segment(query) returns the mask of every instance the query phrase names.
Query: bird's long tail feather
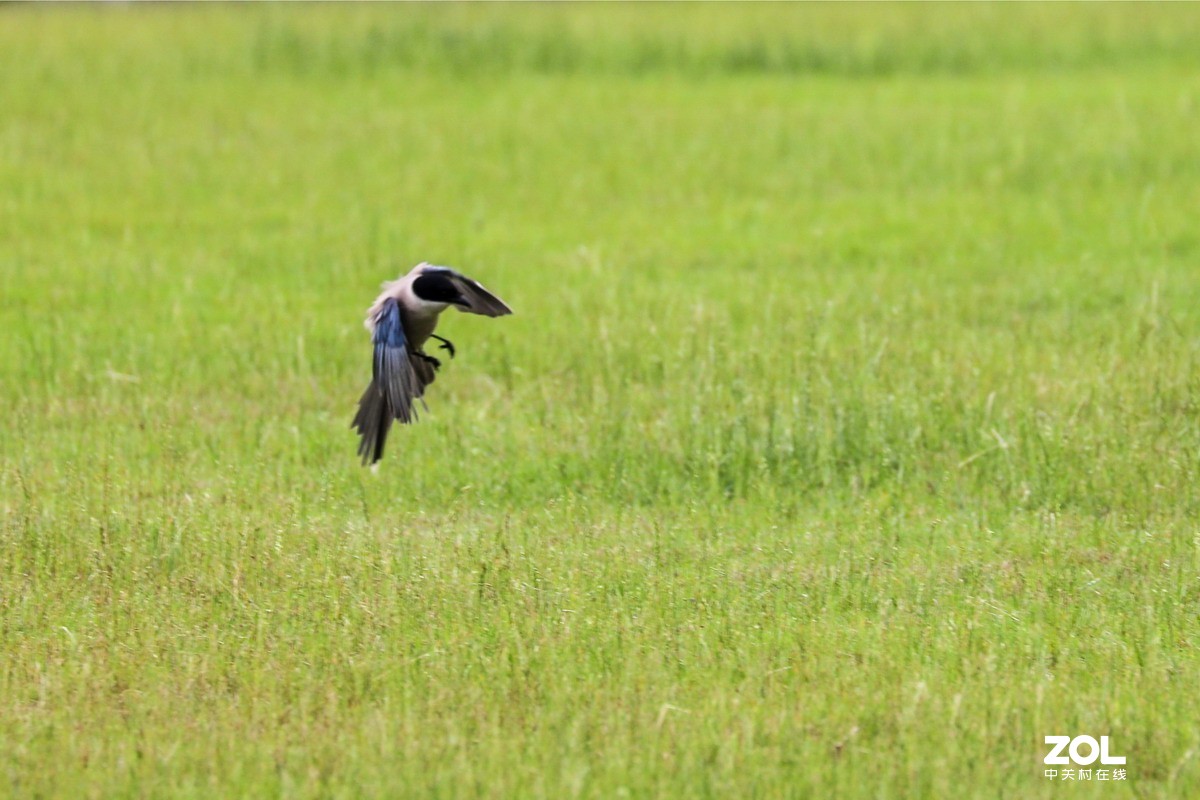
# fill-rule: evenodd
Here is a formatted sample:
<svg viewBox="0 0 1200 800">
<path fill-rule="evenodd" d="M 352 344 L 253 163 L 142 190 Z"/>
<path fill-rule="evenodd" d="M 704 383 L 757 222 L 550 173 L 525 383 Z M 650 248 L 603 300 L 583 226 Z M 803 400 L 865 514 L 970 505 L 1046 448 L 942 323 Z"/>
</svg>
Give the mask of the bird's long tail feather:
<svg viewBox="0 0 1200 800">
<path fill-rule="evenodd" d="M 359 408 L 352 425 L 361 437 L 358 453 L 364 465 L 373 464 L 382 458 L 385 442 L 393 420 L 393 414 L 384 395 L 376 381 L 372 381 L 360 400 Z"/>
</svg>

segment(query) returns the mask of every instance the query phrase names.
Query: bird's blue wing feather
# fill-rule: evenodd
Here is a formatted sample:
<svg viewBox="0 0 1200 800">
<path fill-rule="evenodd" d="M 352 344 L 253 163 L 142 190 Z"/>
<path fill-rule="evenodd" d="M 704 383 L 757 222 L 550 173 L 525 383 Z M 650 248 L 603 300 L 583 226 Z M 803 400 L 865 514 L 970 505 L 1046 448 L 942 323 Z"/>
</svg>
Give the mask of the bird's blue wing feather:
<svg viewBox="0 0 1200 800">
<path fill-rule="evenodd" d="M 373 375 L 375 382 L 396 418 L 407 423 L 413 418 L 413 399 L 423 394 L 420 382 L 412 367 L 399 306 L 396 300 L 390 298 L 385 300 L 376 319 L 373 338 L 374 348 Z"/>
</svg>

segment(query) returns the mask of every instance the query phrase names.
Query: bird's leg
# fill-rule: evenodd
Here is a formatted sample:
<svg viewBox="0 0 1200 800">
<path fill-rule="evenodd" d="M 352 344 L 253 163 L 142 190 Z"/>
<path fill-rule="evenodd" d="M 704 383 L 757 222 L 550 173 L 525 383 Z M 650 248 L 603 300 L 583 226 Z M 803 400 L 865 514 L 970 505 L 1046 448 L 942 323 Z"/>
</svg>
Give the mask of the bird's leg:
<svg viewBox="0 0 1200 800">
<path fill-rule="evenodd" d="M 441 363 L 439 360 L 422 352 L 418 352 L 417 355 L 424 361 L 432 365 L 435 370 L 440 369 Z"/>
<path fill-rule="evenodd" d="M 435 334 L 430 334 L 431 338 L 436 339 L 442 343 L 439 347 L 439 349 L 447 350 L 451 358 L 454 359 L 456 351 L 453 343 L 446 339 Z"/>
</svg>

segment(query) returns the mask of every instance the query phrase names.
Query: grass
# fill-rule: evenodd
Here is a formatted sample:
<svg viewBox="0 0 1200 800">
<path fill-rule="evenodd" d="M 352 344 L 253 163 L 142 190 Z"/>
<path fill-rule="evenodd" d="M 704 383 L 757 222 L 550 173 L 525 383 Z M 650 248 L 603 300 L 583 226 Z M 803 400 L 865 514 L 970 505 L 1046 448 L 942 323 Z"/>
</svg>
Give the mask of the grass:
<svg viewBox="0 0 1200 800">
<path fill-rule="evenodd" d="M 1043 776 L 1047 734 L 1107 736 L 1128 762 L 1128 781 L 1090 788 L 1102 796 L 1181 797 L 1200 793 L 1200 307 L 1198 14 L 1188 5 L 5 7 L 0 14 L 0 608 L 0 796 L 566 797 L 1059 797 L 1070 789 Z M 428 416 L 396 435 L 377 474 L 358 467 L 349 422 L 370 367 L 361 316 L 379 284 L 421 260 L 459 265 L 517 309 L 503 321 L 452 315 L 443 327 L 461 351 L 430 392 Z"/>
</svg>

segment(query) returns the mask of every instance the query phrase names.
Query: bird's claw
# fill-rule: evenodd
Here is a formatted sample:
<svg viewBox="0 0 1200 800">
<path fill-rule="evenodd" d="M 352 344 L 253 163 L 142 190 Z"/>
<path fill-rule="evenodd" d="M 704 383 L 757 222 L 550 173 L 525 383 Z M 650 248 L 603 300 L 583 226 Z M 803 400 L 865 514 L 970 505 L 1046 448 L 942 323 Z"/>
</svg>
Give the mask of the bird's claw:
<svg viewBox="0 0 1200 800">
<path fill-rule="evenodd" d="M 423 353 L 419 353 L 420 357 L 427 363 L 428 363 L 436 370 L 440 369 L 441 363 L 438 359 Z"/>
<path fill-rule="evenodd" d="M 456 351 L 455 346 L 449 340 L 431 333 L 431 338 L 437 339 L 440 343 L 439 348 L 447 351 L 452 359 L 455 357 Z"/>
</svg>

